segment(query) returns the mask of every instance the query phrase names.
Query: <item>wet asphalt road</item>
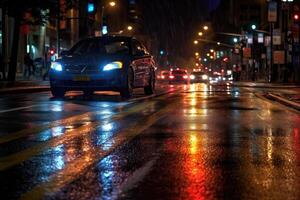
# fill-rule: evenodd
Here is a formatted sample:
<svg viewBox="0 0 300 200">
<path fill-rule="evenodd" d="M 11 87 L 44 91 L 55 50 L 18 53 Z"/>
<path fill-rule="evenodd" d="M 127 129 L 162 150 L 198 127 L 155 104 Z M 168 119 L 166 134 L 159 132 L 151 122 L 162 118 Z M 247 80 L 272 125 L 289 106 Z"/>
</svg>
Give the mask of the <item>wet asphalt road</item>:
<svg viewBox="0 0 300 200">
<path fill-rule="evenodd" d="M 183 86 L 161 86 L 158 90 L 158 96 L 147 98 L 138 91 L 134 98 L 129 101 L 122 101 L 116 93 L 102 93 L 88 99 L 77 93 L 71 93 L 63 100 L 51 99 L 49 92 L 23 95 L 0 96 L 0 171 L 1 199 L 179 199 L 300 199 L 300 114 L 276 103 L 266 100 L 261 96 L 268 90 L 240 88 L 228 86 L 209 86 L 201 84 Z"/>
</svg>

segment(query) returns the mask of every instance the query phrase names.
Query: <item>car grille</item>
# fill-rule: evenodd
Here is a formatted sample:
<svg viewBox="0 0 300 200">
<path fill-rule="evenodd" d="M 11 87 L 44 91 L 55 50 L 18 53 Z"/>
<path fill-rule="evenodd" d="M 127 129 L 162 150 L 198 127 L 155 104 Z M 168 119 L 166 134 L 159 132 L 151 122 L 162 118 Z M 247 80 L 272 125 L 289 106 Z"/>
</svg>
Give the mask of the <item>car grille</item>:
<svg viewBox="0 0 300 200">
<path fill-rule="evenodd" d="M 98 66 L 86 65 L 65 65 L 65 69 L 66 73 L 75 74 L 91 74 L 95 73 L 100 72 L 99 68 Z"/>
</svg>

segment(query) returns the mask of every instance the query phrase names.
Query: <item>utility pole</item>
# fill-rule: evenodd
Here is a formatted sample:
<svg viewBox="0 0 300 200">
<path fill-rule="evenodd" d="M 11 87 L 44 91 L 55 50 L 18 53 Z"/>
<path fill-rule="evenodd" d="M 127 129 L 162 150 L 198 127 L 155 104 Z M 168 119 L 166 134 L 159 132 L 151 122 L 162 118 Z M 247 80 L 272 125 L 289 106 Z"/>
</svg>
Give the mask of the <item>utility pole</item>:
<svg viewBox="0 0 300 200">
<path fill-rule="evenodd" d="M 7 7 L 5 6 L 3 6 L 2 11 L 2 51 L 3 59 L 2 61 L 4 66 L 2 66 L 3 68 L 2 75 L 2 79 L 4 80 L 6 79 L 6 75 L 8 64 L 9 56 L 8 52 L 9 47 L 8 42 L 9 38 L 8 37 L 8 18 Z"/>
<path fill-rule="evenodd" d="M 60 16 L 61 18 L 60 11 L 61 13 L 60 4 L 60 0 L 57 0 L 57 14 L 56 27 L 57 31 L 56 29 L 57 33 L 56 31 L 57 35 L 56 34 L 57 38 L 57 43 L 56 47 L 57 45 L 57 49 L 56 51 L 59 56 L 60 52 L 60 45 L 61 47 L 60 40 Z"/>
<path fill-rule="evenodd" d="M 270 44 L 270 49 L 271 53 L 270 58 L 270 62 L 269 77 L 269 82 L 271 82 L 275 81 L 275 76 L 273 60 L 273 35 L 274 23 L 270 23 L 270 35 L 271 39 Z"/>
</svg>

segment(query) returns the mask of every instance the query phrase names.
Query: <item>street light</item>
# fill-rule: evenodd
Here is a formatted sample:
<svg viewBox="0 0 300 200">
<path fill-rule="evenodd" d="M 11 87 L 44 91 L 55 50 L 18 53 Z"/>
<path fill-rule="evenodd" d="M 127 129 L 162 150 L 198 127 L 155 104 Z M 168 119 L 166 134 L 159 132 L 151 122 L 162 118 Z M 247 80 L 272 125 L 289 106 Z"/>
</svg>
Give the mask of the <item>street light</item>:
<svg viewBox="0 0 300 200">
<path fill-rule="evenodd" d="M 198 32 L 199 37 L 200 36 L 203 36 L 203 32 Z"/>
<path fill-rule="evenodd" d="M 197 45 L 198 43 L 197 39 L 196 41 L 195 39 L 194 44 Z"/>
<path fill-rule="evenodd" d="M 127 28 L 128 31 L 132 31 L 133 29 L 133 27 L 129 25 Z"/>
<path fill-rule="evenodd" d="M 253 24 L 252 26 L 251 24 L 251 29 L 253 30 L 257 30 L 255 29 L 257 28 L 255 24 Z"/>
<path fill-rule="evenodd" d="M 116 2 L 112 1 L 108 3 L 110 4 L 109 5 L 112 7 L 116 6 Z"/>
<path fill-rule="evenodd" d="M 220 46 L 222 44 L 219 42 L 217 42 L 217 45 Z"/>
<path fill-rule="evenodd" d="M 195 56 L 199 56 L 199 53 L 197 52 L 196 51 Z"/>
<path fill-rule="evenodd" d="M 209 29 L 208 26 L 204 26 L 203 29 L 206 31 Z"/>
<path fill-rule="evenodd" d="M 238 39 L 237 38 L 233 38 L 233 42 L 236 43 L 238 42 Z"/>
<path fill-rule="evenodd" d="M 214 51 L 214 49 L 210 49 L 210 52 L 213 53 Z"/>
</svg>

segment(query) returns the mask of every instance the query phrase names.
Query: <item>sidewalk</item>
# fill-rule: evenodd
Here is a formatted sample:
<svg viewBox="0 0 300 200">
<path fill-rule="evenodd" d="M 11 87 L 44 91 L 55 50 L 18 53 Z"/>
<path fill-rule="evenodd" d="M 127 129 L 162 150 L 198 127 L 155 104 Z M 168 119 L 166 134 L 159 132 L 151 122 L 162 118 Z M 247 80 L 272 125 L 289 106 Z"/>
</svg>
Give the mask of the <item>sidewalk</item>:
<svg viewBox="0 0 300 200">
<path fill-rule="evenodd" d="M 49 91 L 50 90 L 49 85 L 49 81 L 38 81 L 34 80 L 36 81 L 25 81 L 7 82 L 3 81 L 5 82 L 0 81 L 0 94 L 8 94 L 27 93 L 31 93 L 38 92 Z"/>
<path fill-rule="evenodd" d="M 269 93 L 265 95 L 267 98 L 278 102 L 283 104 L 289 107 L 291 107 L 295 109 L 300 111 L 300 93 L 298 94 L 281 94 Z"/>
<path fill-rule="evenodd" d="M 287 84 L 274 83 L 270 83 L 254 82 L 235 82 L 234 81 L 233 86 L 242 87 L 246 87 L 263 88 L 300 88 L 300 85 L 287 83 Z"/>
</svg>

